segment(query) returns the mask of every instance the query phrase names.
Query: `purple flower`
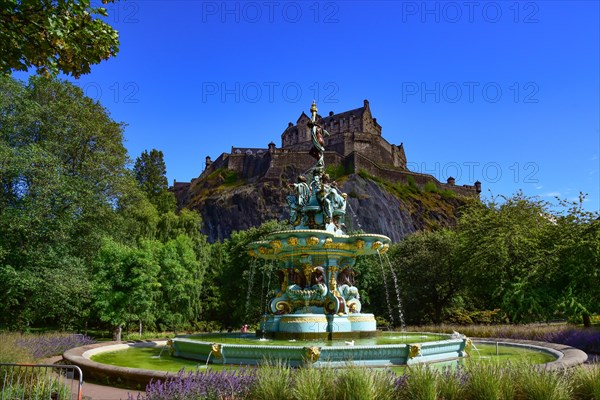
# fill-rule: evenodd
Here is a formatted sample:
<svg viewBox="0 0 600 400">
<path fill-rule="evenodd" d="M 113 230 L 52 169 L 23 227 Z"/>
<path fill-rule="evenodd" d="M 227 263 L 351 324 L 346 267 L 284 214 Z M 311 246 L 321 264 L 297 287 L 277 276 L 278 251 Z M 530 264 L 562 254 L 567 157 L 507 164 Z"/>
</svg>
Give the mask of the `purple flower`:
<svg viewBox="0 0 600 400">
<path fill-rule="evenodd" d="M 37 360 L 61 354 L 65 351 L 69 349 L 95 343 L 94 340 L 87 336 L 79 334 L 43 334 L 39 335 L 30 335 L 24 336 L 16 342 L 18 346 L 23 348 L 32 354 L 35 359 Z"/>
<path fill-rule="evenodd" d="M 247 398 L 253 385 L 256 381 L 256 368 L 247 368 L 238 370 L 227 370 L 217 371 L 209 370 L 192 372 L 186 373 L 183 369 L 179 372 L 177 377 L 163 381 L 159 380 L 150 382 L 146 388 L 146 400 L 189 399 L 213 399 L 217 400 L 226 399 L 243 399 Z M 137 400 L 131 394 L 128 400 Z M 143 399 L 138 396 L 138 400 Z"/>
</svg>

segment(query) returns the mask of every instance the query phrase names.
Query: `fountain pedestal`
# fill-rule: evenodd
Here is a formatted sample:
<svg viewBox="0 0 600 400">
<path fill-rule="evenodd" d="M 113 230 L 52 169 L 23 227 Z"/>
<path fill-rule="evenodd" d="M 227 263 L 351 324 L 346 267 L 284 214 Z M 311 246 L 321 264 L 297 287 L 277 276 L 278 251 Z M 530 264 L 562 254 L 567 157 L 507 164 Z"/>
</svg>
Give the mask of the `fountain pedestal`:
<svg viewBox="0 0 600 400">
<path fill-rule="evenodd" d="M 312 117 L 308 124 L 312 146 L 309 154 L 317 160 L 310 170 L 310 178 L 300 175 L 295 182 L 287 185 L 294 192 L 286 198 L 290 207 L 289 222 L 293 229 L 271 233 L 262 240 L 248 244 L 248 254 L 253 257 L 276 262 L 280 290 L 268 303 L 268 309 L 257 337 L 295 340 L 310 339 L 363 338 L 377 335 L 375 316 L 362 312 L 359 290 L 354 283 L 352 268 L 358 256 L 382 254 L 388 251 L 391 240 L 386 236 L 366 233 L 346 235 L 344 223 L 347 197 L 324 171 L 324 138 L 330 134 L 321 126 L 315 102 L 310 109 Z M 173 341 L 174 355 L 219 363 L 257 363 L 265 357 L 284 360 L 291 365 L 313 364 L 318 365 L 346 365 L 350 362 L 359 365 L 391 365 L 446 360 L 462 356 L 466 343 L 464 339 L 440 341 L 435 344 L 412 345 L 354 346 L 354 341 L 348 346 L 315 346 L 307 343 L 303 346 L 248 346 L 201 342 L 181 338 Z"/>
<path fill-rule="evenodd" d="M 360 312 L 362 307 L 358 289 L 354 286 L 352 269 L 357 256 L 387 252 L 391 240 L 385 236 L 373 234 L 346 235 L 322 230 L 301 229 L 276 232 L 269 235 L 262 241 L 251 243 L 249 247 L 249 254 L 254 257 L 280 261 L 280 266 L 277 272 L 280 282 L 280 292 L 268 303 L 271 314 L 267 316 L 258 335 L 280 339 L 323 339 L 365 337 L 377 335 L 375 316 L 371 314 Z"/>
</svg>

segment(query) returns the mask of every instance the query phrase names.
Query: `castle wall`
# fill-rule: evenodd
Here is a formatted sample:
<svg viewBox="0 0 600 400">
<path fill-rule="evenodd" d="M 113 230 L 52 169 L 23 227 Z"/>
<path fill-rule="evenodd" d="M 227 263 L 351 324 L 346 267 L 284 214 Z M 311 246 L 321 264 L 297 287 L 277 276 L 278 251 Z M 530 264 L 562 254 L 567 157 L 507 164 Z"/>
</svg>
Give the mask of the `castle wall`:
<svg viewBox="0 0 600 400">
<path fill-rule="evenodd" d="M 331 112 L 324 118 L 317 116 L 323 127 L 329 132 L 330 136 L 325 137 L 325 164 L 330 166 L 343 164 L 348 172 L 357 172 L 364 170 L 373 175 L 392 182 L 408 183 L 408 177 L 412 177 L 417 185 L 422 187 L 428 182 L 433 182 L 439 190 L 449 189 L 462 196 L 478 196 L 477 188 L 468 185 L 458 186 L 439 182 L 434 176 L 409 171 L 403 145 L 398 146 L 391 144 L 381 136 L 381 127 L 372 116 L 368 101 L 365 99 L 363 107 L 338 114 Z M 294 181 L 299 174 L 306 174 L 316 161 L 308 153 L 312 146 L 311 131 L 306 124 L 311 120 L 306 114 L 302 112 L 295 125 L 290 122 L 282 135 L 282 148 L 276 149 L 272 142 L 268 149 L 246 148 L 232 148 L 230 154 L 224 153 L 205 169 L 200 177 L 206 176 L 216 170 L 225 167 L 238 173 L 240 177 L 249 182 L 265 179 L 275 182 Z"/>
<path fill-rule="evenodd" d="M 229 157 L 227 169 L 237 172 L 240 177 L 247 181 L 253 181 L 257 180 L 265 174 L 270 167 L 271 155 L 268 149 L 256 148 L 232 148 L 232 152 Z"/>
<path fill-rule="evenodd" d="M 305 151 L 292 151 L 288 149 L 278 149 L 271 155 L 269 168 L 264 177 L 265 179 L 278 182 L 282 180 L 287 181 L 295 181 L 298 175 L 303 174 L 307 174 L 309 169 L 315 164 L 316 160 Z M 339 153 L 326 151 L 324 154 L 325 165 L 338 165 L 343 163 L 343 158 Z"/>
<path fill-rule="evenodd" d="M 346 159 L 347 168 L 357 173 L 362 170 L 366 171 L 369 174 L 390 182 L 398 182 L 404 184 L 408 184 L 408 178 L 412 177 L 418 187 L 422 188 L 429 182 L 433 182 L 439 190 L 450 190 L 461 196 L 472 197 L 478 197 L 478 194 L 474 186 L 467 185 L 463 186 L 448 185 L 440 182 L 432 175 L 417 173 L 409 171 L 400 171 L 386 168 L 376 163 L 370 159 L 359 153 L 354 153 Z"/>
<path fill-rule="evenodd" d="M 396 146 L 392 145 L 380 136 L 377 136 L 369 133 L 355 132 L 354 133 L 346 135 L 345 142 L 345 148 L 344 155 L 348 155 L 354 152 L 358 152 L 371 159 L 378 160 L 379 164 L 388 165 L 396 167 L 402 167 L 398 155 L 394 154 Z"/>
<path fill-rule="evenodd" d="M 205 168 L 198 178 L 202 178 L 202 177 L 210 175 L 211 173 L 220 168 L 227 167 L 228 167 L 229 155 L 229 153 L 222 153 L 218 158 L 213 161 L 210 165 Z"/>
<path fill-rule="evenodd" d="M 399 146 L 392 145 L 392 153 L 393 165 L 400 168 L 405 169 L 407 169 L 407 161 L 403 146 L 403 144 Z"/>
</svg>

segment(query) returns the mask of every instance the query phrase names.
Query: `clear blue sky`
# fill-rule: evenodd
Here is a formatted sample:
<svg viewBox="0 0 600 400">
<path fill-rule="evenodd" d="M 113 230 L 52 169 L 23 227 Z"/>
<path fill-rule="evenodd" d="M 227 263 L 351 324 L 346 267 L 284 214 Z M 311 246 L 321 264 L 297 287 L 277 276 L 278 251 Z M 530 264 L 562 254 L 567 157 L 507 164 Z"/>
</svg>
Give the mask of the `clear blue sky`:
<svg viewBox="0 0 600 400">
<path fill-rule="evenodd" d="M 280 147 L 280 135 L 316 98 L 321 115 L 360 107 L 367 98 L 388 142 L 404 145 L 411 170 L 433 173 L 440 181 L 454 175 L 459 185 L 481 180 L 485 193 L 510 195 L 520 188 L 527 194 L 550 200 L 556 195 L 566 199 L 575 199 L 580 191 L 589 193 L 586 209 L 600 210 L 600 54 L 599 3 L 595 1 L 532 1 L 528 2 L 480 1 L 437 2 L 409 1 L 294 1 L 221 2 L 137 0 L 109 5 L 109 22 L 120 31 L 121 49 L 117 57 L 94 67 L 91 74 L 77 81 L 90 97 L 100 100 L 116 120 L 127 122 L 126 145 L 133 160 L 145 149 L 157 148 L 164 151 L 169 180 L 188 181 L 201 173 L 206 154 L 214 158 L 234 146 L 265 147 L 272 140 Z"/>
</svg>

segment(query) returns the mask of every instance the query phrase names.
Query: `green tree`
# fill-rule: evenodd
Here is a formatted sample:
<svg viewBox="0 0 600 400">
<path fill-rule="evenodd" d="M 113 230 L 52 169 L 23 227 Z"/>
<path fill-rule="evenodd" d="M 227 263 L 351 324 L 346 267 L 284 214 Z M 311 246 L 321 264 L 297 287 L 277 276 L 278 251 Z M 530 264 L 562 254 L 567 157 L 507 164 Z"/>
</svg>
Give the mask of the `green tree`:
<svg viewBox="0 0 600 400">
<path fill-rule="evenodd" d="M 276 231 L 285 229 L 285 225 L 276 221 L 269 221 L 258 227 L 252 228 L 245 231 L 233 232 L 230 239 L 223 244 L 221 259 L 223 263 L 218 278 L 221 295 L 221 311 L 226 326 L 234 327 L 246 323 L 259 322 L 265 310 L 266 300 L 266 293 L 271 287 L 277 287 L 274 273 L 276 266 L 274 262 L 256 259 L 248 255 L 248 244 L 258 240 L 267 234 Z"/>
<path fill-rule="evenodd" d="M 556 236 L 552 239 L 549 235 L 556 221 L 546 202 L 526 197 L 519 193 L 501 202 L 494 199 L 487 204 L 475 205 L 466 210 L 460 219 L 458 228 L 461 240 L 460 261 L 464 267 L 464 278 L 468 288 L 468 297 L 473 308 L 488 310 L 501 308 L 508 314 L 512 321 L 521 322 L 543 320 L 553 316 L 556 308 L 554 303 L 558 293 L 553 291 L 553 281 L 557 267 Z"/>
<path fill-rule="evenodd" d="M 199 320 L 202 307 L 200 296 L 200 290 L 204 284 L 204 275 L 207 264 L 197 253 L 192 239 L 185 235 L 181 235 L 174 239 L 169 241 L 164 245 L 160 257 L 161 270 L 159 277 L 161 285 L 161 298 L 159 302 L 159 318 L 164 327 L 176 331 L 185 328 L 190 328 L 192 323 Z"/>
<path fill-rule="evenodd" d="M 497 198 L 487 203 L 473 203 L 463 210 L 456 229 L 411 235 L 391 248 L 389 256 L 397 275 L 406 318 L 409 323 L 441 322 L 452 313 L 464 307 L 467 311 L 500 310 L 499 317 L 506 313 L 513 322 L 537 321 L 564 317 L 590 324 L 590 315 L 600 312 L 600 271 L 597 267 L 600 263 L 600 218 L 598 212 L 586 212 L 583 208 L 583 198 L 578 202 L 570 203 L 561 201 L 557 212 L 547 202 L 517 194 L 509 198 Z M 391 276 L 386 270 L 377 274 L 377 263 L 360 259 L 354 269 L 361 272 L 366 284 L 361 283 L 361 296 L 365 293 L 378 315 L 395 319 L 397 311 Z M 391 301 L 391 312 L 387 306 L 387 298 Z"/>
<path fill-rule="evenodd" d="M 551 240 L 556 244 L 554 250 L 556 262 L 552 275 L 552 284 L 559 310 L 563 311 L 574 320 L 581 319 L 586 327 L 591 326 L 590 315 L 600 313 L 600 249 L 600 213 L 586 211 L 583 207 L 584 196 L 580 195 L 580 202 L 561 202 L 564 212 L 554 218 Z"/>
<path fill-rule="evenodd" d="M 27 85 L 6 76 L 0 76 L 0 268 L 11 279 L 0 279 L 0 323 L 26 326 L 38 321 L 51 321 L 64 326 L 74 324 L 73 315 L 85 318 L 88 294 L 89 266 L 99 248 L 100 238 L 115 230 L 114 206 L 128 189 L 127 155 L 122 143 L 122 125 L 111 120 L 104 108 L 83 95 L 81 90 L 68 82 L 38 77 L 31 78 Z M 77 285 L 67 284 L 73 276 L 77 276 Z M 73 298 L 80 298 L 85 301 L 68 303 Z M 47 284 L 54 281 L 64 284 Z"/>
<path fill-rule="evenodd" d="M 445 229 L 437 231 L 416 233 L 405 238 L 391 249 L 389 257 L 397 272 L 407 319 L 410 323 L 419 324 L 430 322 L 438 324 L 443 321 L 445 311 L 452 305 L 452 301 L 462 291 L 463 274 L 461 266 L 457 261 L 456 256 L 458 245 L 458 241 L 456 233 L 450 230 Z"/>
<path fill-rule="evenodd" d="M 175 210 L 176 206 L 175 198 L 173 193 L 168 192 L 168 183 L 166 175 L 166 166 L 164 159 L 163 152 L 153 148 L 149 153 L 145 150 L 136 160 L 134 166 L 134 175 L 142 190 L 147 196 L 151 203 L 154 204 L 160 213 L 164 213 Z"/>
<path fill-rule="evenodd" d="M 38 73 L 53 74 L 60 72 L 78 77 L 89 72 L 91 66 L 116 55 L 119 49 L 119 41 L 118 32 L 96 16 L 108 16 L 105 8 L 91 6 L 90 0 L 0 0 L 0 72 L 7 74 L 14 70 L 25 71 L 32 67 L 36 68 Z M 104 4 L 115 0 L 103 0 Z"/>
<path fill-rule="evenodd" d="M 160 295 L 160 286 L 159 278 L 160 268 L 158 256 L 162 249 L 162 244 L 156 241 L 142 240 L 138 249 L 114 242 L 112 239 L 106 238 L 103 243 L 102 247 L 94 263 L 94 281 L 93 285 L 94 299 L 94 307 L 101 321 L 108 323 L 113 329 L 115 333 L 114 339 L 119 341 L 122 327 L 127 325 L 131 322 L 138 322 L 141 331 L 143 325 L 153 325 L 156 319 L 157 301 Z"/>
</svg>

